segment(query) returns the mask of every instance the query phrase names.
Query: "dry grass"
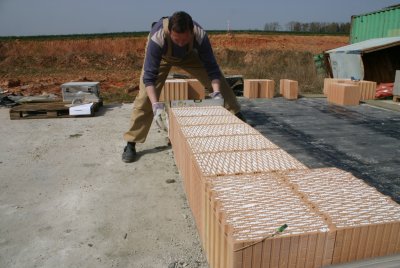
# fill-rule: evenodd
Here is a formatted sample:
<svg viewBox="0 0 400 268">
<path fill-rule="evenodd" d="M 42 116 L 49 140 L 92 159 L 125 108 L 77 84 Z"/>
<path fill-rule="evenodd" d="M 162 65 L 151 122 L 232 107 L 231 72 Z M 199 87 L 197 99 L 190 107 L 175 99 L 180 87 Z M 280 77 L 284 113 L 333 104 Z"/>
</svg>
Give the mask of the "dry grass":
<svg viewBox="0 0 400 268">
<path fill-rule="evenodd" d="M 21 81 L 21 86 L 32 84 L 52 84 L 56 85 L 69 81 L 79 81 L 86 78 L 92 81 L 100 81 L 103 93 L 113 102 L 122 101 L 132 98 L 132 94 L 126 94 L 125 89 L 138 86 L 141 67 L 143 63 L 144 53 L 147 37 L 133 37 L 113 38 L 108 38 L 31 40 L 16 40 L 0 41 L 0 87 L 7 89 L 7 84 L 10 79 L 16 79 Z M 313 60 L 313 54 L 318 51 L 336 46 L 346 42 L 346 38 L 325 36 L 316 38 L 311 36 L 249 36 L 244 34 L 232 36 L 222 35 L 212 35 L 211 39 L 217 59 L 226 74 L 241 74 L 246 78 L 274 79 L 277 86 L 282 78 L 298 80 L 301 93 L 321 93 L 324 76 L 317 74 Z M 18 92 L 18 88 L 13 88 L 14 92 Z"/>
<path fill-rule="evenodd" d="M 115 38 L 87 39 L 63 40 L 44 40 L 40 41 L 30 40 L 18 40 L 14 42 L 3 42 L 2 52 L 0 53 L 7 57 L 34 56 L 61 56 L 73 53 L 90 53 L 121 56 L 131 53 L 139 54 L 144 52 L 146 38 L 138 37 L 133 37 L 131 38 Z"/>
<path fill-rule="evenodd" d="M 291 79 L 299 82 L 299 89 L 301 93 L 321 93 L 322 91 L 324 75 L 318 74 L 314 63 L 313 56 L 310 52 L 287 51 L 277 50 L 264 50 L 249 52 L 230 50 L 226 50 L 222 53 L 219 53 L 218 58 L 223 70 L 229 70 L 229 73 L 234 74 L 242 74 L 247 79 L 269 79 L 274 80 L 276 85 L 279 85 L 279 79 Z"/>
</svg>

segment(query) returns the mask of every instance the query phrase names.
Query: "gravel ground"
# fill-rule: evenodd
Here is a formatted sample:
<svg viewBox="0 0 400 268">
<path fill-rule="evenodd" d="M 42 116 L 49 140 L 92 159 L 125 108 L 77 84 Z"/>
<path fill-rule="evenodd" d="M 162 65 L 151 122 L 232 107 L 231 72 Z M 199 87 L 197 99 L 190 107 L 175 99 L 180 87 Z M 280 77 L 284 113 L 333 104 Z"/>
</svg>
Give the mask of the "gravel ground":
<svg viewBox="0 0 400 268">
<path fill-rule="evenodd" d="M 165 134 L 161 133 L 153 126 L 146 143 L 136 146 L 141 155 L 138 162 L 127 164 L 120 161 L 124 143 L 121 135 L 127 129 L 132 105 L 104 106 L 95 117 L 18 120 L 9 120 L 8 108 L 0 108 L 1 135 L 0 150 L 0 267 L 169 267 L 208 267 L 202 250 L 197 232 L 183 189 L 182 181 L 174 162 L 172 150 L 167 144 Z"/>
</svg>

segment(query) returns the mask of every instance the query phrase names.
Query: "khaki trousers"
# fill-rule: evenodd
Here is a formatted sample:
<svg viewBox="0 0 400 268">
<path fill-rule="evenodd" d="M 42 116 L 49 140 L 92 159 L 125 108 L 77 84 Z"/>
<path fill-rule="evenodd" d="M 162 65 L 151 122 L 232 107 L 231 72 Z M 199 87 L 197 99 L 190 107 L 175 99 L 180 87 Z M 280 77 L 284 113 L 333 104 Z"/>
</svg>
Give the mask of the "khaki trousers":
<svg viewBox="0 0 400 268">
<path fill-rule="evenodd" d="M 134 102 L 133 110 L 131 116 L 131 124 L 129 130 L 124 135 L 124 141 L 131 142 L 141 143 L 145 142 L 147 136 L 153 120 L 153 115 L 152 106 L 147 94 L 143 80 L 143 75 L 144 71 L 142 67 L 140 79 L 139 92 Z M 172 66 L 179 67 L 189 73 L 194 78 L 198 79 L 206 89 L 212 90 L 211 83 L 207 73 L 200 60 L 196 50 L 194 50 L 183 59 L 179 59 L 168 57 L 163 57 L 160 65 L 158 77 L 156 81 L 155 87 L 158 98 L 164 85 L 170 70 Z M 220 80 L 220 91 L 224 99 L 224 105 L 226 109 L 235 114 L 240 111 L 240 106 L 233 91 L 228 84 L 223 74 Z"/>
</svg>

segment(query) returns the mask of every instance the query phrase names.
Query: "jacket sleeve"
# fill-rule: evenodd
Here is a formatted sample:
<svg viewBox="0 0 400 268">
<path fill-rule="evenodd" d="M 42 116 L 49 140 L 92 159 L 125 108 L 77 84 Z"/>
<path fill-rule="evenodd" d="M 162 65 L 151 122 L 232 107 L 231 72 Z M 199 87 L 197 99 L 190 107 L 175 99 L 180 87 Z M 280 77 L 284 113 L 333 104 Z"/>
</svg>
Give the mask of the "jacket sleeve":
<svg viewBox="0 0 400 268">
<path fill-rule="evenodd" d="M 149 39 L 147 48 L 144 61 L 144 68 L 143 81 L 145 85 L 146 86 L 155 85 L 159 71 L 160 64 L 162 56 L 162 48 L 156 43 L 153 40 Z"/>
<path fill-rule="evenodd" d="M 195 30 L 194 28 L 196 42 L 198 45 L 198 55 L 206 70 L 210 79 L 211 80 L 215 79 L 219 79 L 223 75 L 222 74 L 215 58 L 208 36 L 204 30 L 199 26 L 195 24 Z"/>
<path fill-rule="evenodd" d="M 161 19 L 157 22 L 153 23 L 150 33 L 146 49 L 146 53 L 145 55 L 143 69 L 144 69 L 143 80 L 145 86 L 155 85 L 159 72 L 160 63 L 162 58 L 162 52 L 165 42 L 164 38 L 163 23 L 163 19 Z"/>
</svg>

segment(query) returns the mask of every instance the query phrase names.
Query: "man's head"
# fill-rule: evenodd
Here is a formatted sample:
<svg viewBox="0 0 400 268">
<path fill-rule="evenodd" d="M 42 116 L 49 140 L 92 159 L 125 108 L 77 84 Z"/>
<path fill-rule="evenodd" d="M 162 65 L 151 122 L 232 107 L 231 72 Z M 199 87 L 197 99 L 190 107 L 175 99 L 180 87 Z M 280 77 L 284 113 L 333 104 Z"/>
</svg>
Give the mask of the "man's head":
<svg viewBox="0 0 400 268">
<path fill-rule="evenodd" d="M 183 47 L 190 43 L 193 37 L 193 21 L 190 15 L 185 12 L 181 11 L 177 12 L 175 12 L 170 18 L 168 27 L 172 41 L 176 44 L 181 47 Z"/>
</svg>

